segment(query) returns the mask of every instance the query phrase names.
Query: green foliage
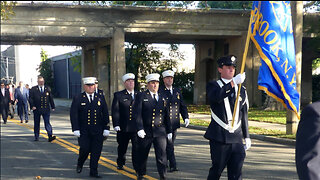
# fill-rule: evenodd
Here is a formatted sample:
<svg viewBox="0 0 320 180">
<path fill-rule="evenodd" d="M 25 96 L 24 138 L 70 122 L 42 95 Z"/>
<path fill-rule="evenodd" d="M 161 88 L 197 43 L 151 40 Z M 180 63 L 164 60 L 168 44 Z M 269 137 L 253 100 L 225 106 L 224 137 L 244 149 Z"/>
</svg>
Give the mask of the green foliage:
<svg viewBox="0 0 320 180">
<path fill-rule="evenodd" d="M 69 53 L 69 57 L 70 57 L 71 64 L 74 68 L 73 71 L 76 72 L 80 73 L 81 75 L 81 60 L 82 56 L 81 53 L 79 53 L 75 55 L 74 55 L 71 53 L 73 52 Z M 79 47 L 77 47 L 76 50 L 79 50 Z"/>
<path fill-rule="evenodd" d="M 320 100 L 320 75 L 313 75 L 312 78 L 312 102 L 315 102 Z"/>
<path fill-rule="evenodd" d="M 213 8 L 230 9 L 251 9 L 252 7 L 253 1 L 200 1 L 198 5 L 199 8 L 206 8 L 206 4 L 207 6 L 207 8 Z"/>
<path fill-rule="evenodd" d="M 8 20 L 11 18 L 8 16 L 15 15 L 15 11 L 14 13 L 13 9 L 16 5 L 17 2 L 15 1 L 7 2 L 9 1 L 1 1 L 1 20 Z"/>
<path fill-rule="evenodd" d="M 317 70 L 315 69 L 320 68 L 320 58 L 316 58 L 318 59 L 313 60 L 312 65 L 312 70 Z"/>
<path fill-rule="evenodd" d="M 262 122 L 275 123 L 282 124 L 286 124 L 286 111 L 268 110 L 263 110 L 255 108 L 250 108 L 248 114 L 249 121 L 250 120 Z"/>
<path fill-rule="evenodd" d="M 181 92 L 182 92 L 183 98 L 186 103 L 191 104 L 193 103 L 194 87 L 194 72 L 188 73 L 187 73 L 183 71 L 182 72 L 176 73 L 174 79 L 174 87 L 176 87 L 180 88 Z"/>
<path fill-rule="evenodd" d="M 54 93 L 54 87 L 53 72 L 51 66 L 51 60 L 49 59 L 48 58 L 47 52 L 42 49 L 40 54 L 41 58 L 41 62 L 38 68 L 37 69 L 42 77 L 44 78 L 45 82 L 45 84 L 49 86 L 52 90 Z"/>
</svg>

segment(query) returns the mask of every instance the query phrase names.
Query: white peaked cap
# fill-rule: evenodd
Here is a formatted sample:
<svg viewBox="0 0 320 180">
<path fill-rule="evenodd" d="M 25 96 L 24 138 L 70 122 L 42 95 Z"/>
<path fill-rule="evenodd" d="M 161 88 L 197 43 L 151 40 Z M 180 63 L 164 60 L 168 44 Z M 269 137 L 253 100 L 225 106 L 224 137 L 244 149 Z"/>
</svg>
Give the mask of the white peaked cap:
<svg viewBox="0 0 320 180">
<path fill-rule="evenodd" d="M 174 71 L 170 70 L 167 70 L 162 73 L 163 78 L 170 76 L 170 77 L 174 77 Z"/>
<path fill-rule="evenodd" d="M 83 79 L 82 77 L 83 84 L 95 84 L 96 80 L 96 77 L 84 77 Z"/>
<path fill-rule="evenodd" d="M 132 73 L 128 73 L 122 76 L 123 83 L 124 82 L 129 79 L 135 79 L 135 75 Z"/>
<path fill-rule="evenodd" d="M 146 76 L 146 80 L 148 84 L 150 81 L 159 81 L 160 75 L 161 74 L 155 73 L 151 73 L 153 74 L 149 74 Z"/>
</svg>

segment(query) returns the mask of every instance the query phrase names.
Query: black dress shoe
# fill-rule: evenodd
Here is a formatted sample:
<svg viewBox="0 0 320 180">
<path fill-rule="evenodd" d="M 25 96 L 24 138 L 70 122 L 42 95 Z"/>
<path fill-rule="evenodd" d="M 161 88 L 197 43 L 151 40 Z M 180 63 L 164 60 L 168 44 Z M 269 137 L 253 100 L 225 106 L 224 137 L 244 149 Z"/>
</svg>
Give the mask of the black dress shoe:
<svg viewBox="0 0 320 180">
<path fill-rule="evenodd" d="M 117 168 L 119 170 L 123 170 L 123 165 L 118 165 Z"/>
<path fill-rule="evenodd" d="M 137 180 L 143 180 L 144 176 L 142 175 L 138 175 L 137 178 Z"/>
<path fill-rule="evenodd" d="M 56 139 L 56 136 L 49 136 L 48 142 L 50 142 Z"/>
<path fill-rule="evenodd" d="M 101 177 L 98 173 L 94 174 L 91 174 L 90 172 L 90 177 L 97 178 L 102 178 L 102 175 Z"/>
<path fill-rule="evenodd" d="M 81 173 L 82 171 L 82 166 L 78 165 L 77 166 L 76 171 L 77 173 Z"/>
<path fill-rule="evenodd" d="M 5 124 L 8 122 L 4 121 L 4 125 Z"/>
<path fill-rule="evenodd" d="M 170 168 L 169 172 L 170 170 L 170 172 L 179 171 L 179 169 L 175 167 L 176 168 Z"/>
<path fill-rule="evenodd" d="M 21 120 L 20 123 L 23 123 L 23 120 Z"/>
<path fill-rule="evenodd" d="M 28 123 L 28 120 L 25 120 L 25 123 Z"/>
<path fill-rule="evenodd" d="M 37 138 L 35 138 L 34 141 L 39 141 L 39 139 Z"/>
</svg>

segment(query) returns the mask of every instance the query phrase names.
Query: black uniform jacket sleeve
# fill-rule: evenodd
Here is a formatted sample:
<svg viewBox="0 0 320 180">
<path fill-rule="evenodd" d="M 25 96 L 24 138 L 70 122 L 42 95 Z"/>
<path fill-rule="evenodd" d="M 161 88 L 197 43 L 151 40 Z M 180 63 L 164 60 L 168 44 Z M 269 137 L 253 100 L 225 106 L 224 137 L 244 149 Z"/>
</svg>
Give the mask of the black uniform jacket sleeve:
<svg viewBox="0 0 320 180">
<path fill-rule="evenodd" d="M 120 107 L 119 100 L 120 92 L 115 92 L 114 94 L 114 98 L 112 104 L 112 117 L 113 127 L 120 126 Z"/>
<path fill-rule="evenodd" d="M 307 106 L 302 110 L 301 117 L 298 127 L 296 138 L 296 163 L 297 171 L 299 179 L 318 180 L 320 179 L 320 175 L 319 171 L 320 167 L 320 100 L 312 104 Z"/>
<path fill-rule="evenodd" d="M 74 95 L 72 102 L 70 110 L 70 119 L 72 127 L 72 131 L 79 130 L 80 130 L 79 121 L 79 112 L 78 112 L 80 104 L 80 99 L 82 94 L 79 95 L 75 96 Z"/>
</svg>

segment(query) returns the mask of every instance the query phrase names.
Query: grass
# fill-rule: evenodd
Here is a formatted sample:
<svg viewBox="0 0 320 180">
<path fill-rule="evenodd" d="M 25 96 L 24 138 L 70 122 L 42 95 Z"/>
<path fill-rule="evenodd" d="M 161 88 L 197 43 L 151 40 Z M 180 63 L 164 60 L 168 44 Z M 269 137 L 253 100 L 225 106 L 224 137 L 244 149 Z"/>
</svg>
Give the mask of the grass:
<svg viewBox="0 0 320 180">
<path fill-rule="evenodd" d="M 248 119 L 254 121 L 262 122 L 275 123 L 282 124 L 286 124 L 286 111 L 279 111 L 267 110 L 263 110 L 256 108 L 250 108 L 248 114 Z M 189 105 L 188 107 L 188 111 L 189 113 L 206 114 L 210 115 L 210 106 L 208 105 Z"/>
<path fill-rule="evenodd" d="M 285 131 L 276 130 L 266 129 L 258 127 L 249 126 L 249 133 L 251 134 L 255 134 L 268 136 L 280 138 L 294 139 L 296 138 L 296 134 L 291 135 L 287 135 Z M 192 125 L 208 127 L 210 123 L 211 122 L 203 120 L 195 119 L 190 119 L 190 124 Z M 182 121 L 181 119 L 181 123 L 185 123 Z"/>
</svg>

